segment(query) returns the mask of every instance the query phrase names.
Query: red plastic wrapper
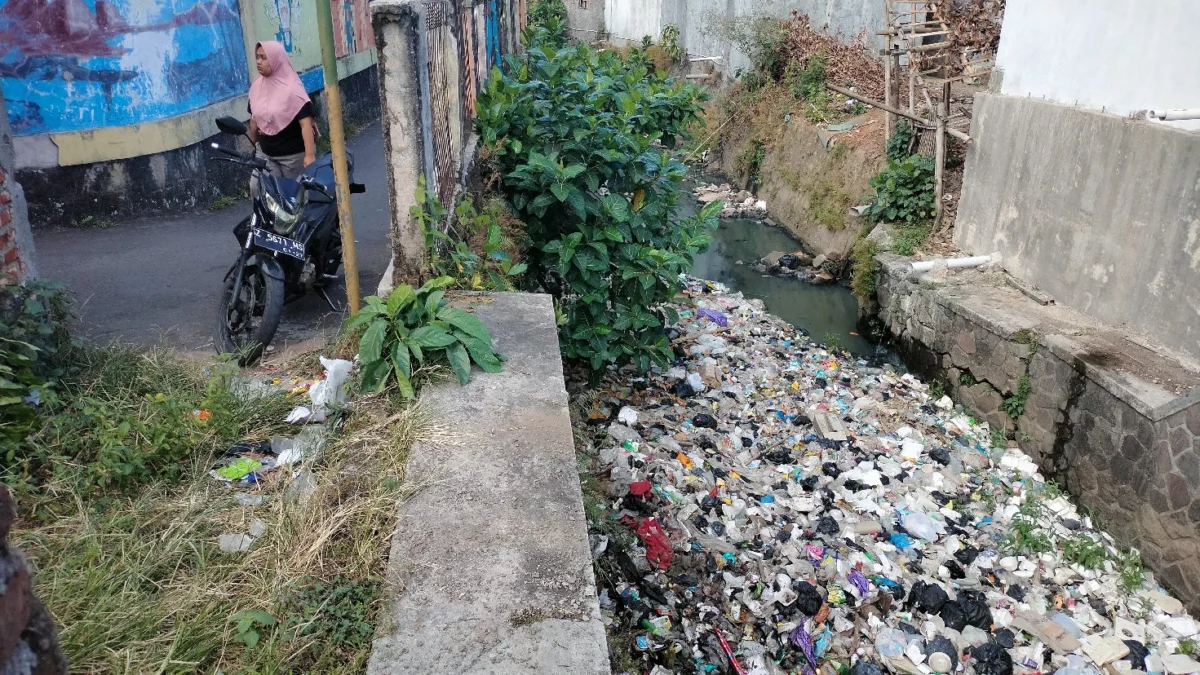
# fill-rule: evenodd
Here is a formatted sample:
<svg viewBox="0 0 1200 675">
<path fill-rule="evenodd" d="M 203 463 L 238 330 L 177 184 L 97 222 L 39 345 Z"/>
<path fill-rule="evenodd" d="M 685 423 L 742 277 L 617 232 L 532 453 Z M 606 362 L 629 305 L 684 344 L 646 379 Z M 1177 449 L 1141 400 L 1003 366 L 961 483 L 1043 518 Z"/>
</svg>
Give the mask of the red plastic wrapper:
<svg viewBox="0 0 1200 675">
<path fill-rule="evenodd" d="M 629 493 L 635 496 L 641 497 L 650 492 L 653 486 L 650 481 L 643 480 L 643 481 L 634 482 L 630 484 Z"/>
<path fill-rule="evenodd" d="M 671 543 L 660 523 L 655 518 L 647 518 L 641 522 L 636 531 L 639 536 L 647 547 L 647 560 L 656 565 L 662 570 L 666 570 L 669 566 L 673 556 Z"/>
</svg>

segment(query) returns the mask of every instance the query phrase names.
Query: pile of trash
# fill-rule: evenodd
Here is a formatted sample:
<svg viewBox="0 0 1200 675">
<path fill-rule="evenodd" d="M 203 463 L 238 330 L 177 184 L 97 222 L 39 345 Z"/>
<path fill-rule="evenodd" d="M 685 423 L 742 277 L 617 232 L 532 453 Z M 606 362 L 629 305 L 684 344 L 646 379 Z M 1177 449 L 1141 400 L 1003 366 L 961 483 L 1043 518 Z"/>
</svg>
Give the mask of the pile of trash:
<svg viewBox="0 0 1200 675">
<path fill-rule="evenodd" d="M 287 389 L 289 396 L 307 395 L 310 404 L 296 406 L 283 421 L 303 426 L 296 436 L 273 436 L 268 439 L 239 441 L 230 447 L 209 475 L 218 480 L 236 487 L 254 486 L 280 480 L 293 474 L 278 469 L 292 469 L 301 462 L 313 459 L 320 453 L 326 438 L 326 431 L 322 424 L 332 409 L 345 403 L 346 397 L 345 385 L 354 367 L 350 361 L 320 357 L 324 372 L 322 377 L 313 381 L 294 380 L 288 386 L 280 378 L 246 383 L 241 393 L 250 396 Z M 261 499 L 261 495 L 246 495 L 239 493 L 238 500 L 251 506 L 254 499 Z"/>
<path fill-rule="evenodd" d="M 723 202 L 723 208 L 719 216 L 723 218 L 742 218 L 763 220 L 767 215 L 767 203 L 746 190 L 737 191 L 728 184 L 710 184 L 696 187 L 692 192 L 699 202 L 706 205 L 712 202 L 719 201 Z"/>
<path fill-rule="evenodd" d="M 608 373 L 591 402 L 586 422 L 607 427 L 607 441 L 598 447 L 599 481 L 606 493 L 605 510 L 589 524 L 601 609 L 612 641 L 631 640 L 639 672 L 838 675 L 912 673 L 1115 675 L 1200 672 L 1192 656 L 1200 626 L 1141 567 L 1135 552 L 1123 553 L 1038 472 L 1036 464 L 1019 450 L 992 443 L 990 430 L 912 376 L 825 350 L 761 306 L 715 283 L 688 279 L 688 302 L 677 304 L 681 319 L 670 332 L 677 360 L 670 369 L 636 378 L 629 370 Z"/>
</svg>

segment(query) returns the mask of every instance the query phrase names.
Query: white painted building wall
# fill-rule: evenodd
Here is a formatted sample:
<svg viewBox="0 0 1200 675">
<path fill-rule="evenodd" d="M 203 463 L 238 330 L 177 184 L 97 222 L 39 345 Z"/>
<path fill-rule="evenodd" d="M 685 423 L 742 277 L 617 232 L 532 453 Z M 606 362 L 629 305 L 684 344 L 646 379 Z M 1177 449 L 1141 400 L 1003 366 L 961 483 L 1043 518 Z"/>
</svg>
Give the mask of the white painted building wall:
<svg viewBox="0 0 1200 675">
<path fill-rule="evenodd" d="M 634 42 L 640 42 L 645 35 L 657 40 L 661 34 L 662 0 L 605 0 L 605 26 L 612 38 Z"/>
<path fill-rule="evenodd" d="M 637 41 L 648 34 L 657 41 L 664 26 L 675 25 L 680 29 L 680 43 L 692 57 L 718 57 L 717 70 L 730 77 L 739 69 L 748 69 L 752 65 L 750 59 L 733 44 L 713 25 L 740 17 L 763 17 L 788 18 L 793 10 L 808 14 L 814 27 L 847 40 L 860 35 L 870 44 L 882 47 L 882 40 L 873 34 L 884 26 L 883 0 L 605 0 L 605 26 L 615 40 Z"/>
<path fill-rule="evenodd" d="M 1002 73 L 1000 94 L 1026 96 L 1123 115 L 1147 109 L 1172 108 L 1200 108 L 1200 0 L 1008 0 L 996 65 Z M 1200 130 L 1200 121 L 1165 122 L 1184 129 Z"/>
</svg>

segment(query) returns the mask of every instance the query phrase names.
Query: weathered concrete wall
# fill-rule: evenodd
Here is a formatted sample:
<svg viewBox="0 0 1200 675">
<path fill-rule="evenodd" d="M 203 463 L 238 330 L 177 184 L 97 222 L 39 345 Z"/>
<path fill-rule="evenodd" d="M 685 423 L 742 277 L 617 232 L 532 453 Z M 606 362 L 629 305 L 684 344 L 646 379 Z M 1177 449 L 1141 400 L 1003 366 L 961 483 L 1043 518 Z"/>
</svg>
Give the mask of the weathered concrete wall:
<svg viewBox="0 0 1200 675">
<path fill-rule="evenodd" d="M 428 128 L 422 121 L 420 82 L 417 33 L 423 21 L 412 2 L 380 0 L 373 6 L 373 18 L 378 46 L 383 130 L 391 211 L 391 243 L 393 258 L 389 270 L 400 283 L 418 281 L 424 272 L 424 240 L 419 227 L 410 217 L 410 210 L 416 203 L 415 193 L 427 162 L 424 153 Z"/>
<path fill-rule="evenodd" d="M 567 20 L 569 33 L 572 38 L 579 41 L 590 42 L 601 38 L 608 33 L 605 20 L 606 6 L 606 0 L 563 0 L 569 16 Z"/>
<path fill-rule="evenodd" d="M 247 91 L 254 74 L 254 45 L 261 40 L 281 40 L 313 99 L 324 87 L 313 0 L 182 0 L 168 4 L 154 0 L 113 0 L 99 5 L 61 1 L 0 0 L 0 76 L 15 139 L 17 166 L 36 226 L 99 221 L 203 205 L 219 195 L 238 193 L 247 183 L 243 172 L 206 164 L 208 142 L 216 133 L 214 119 L 225 114 L 246 119 Z M 335 49 L 348 119 L 374 119 L 378 111 L 374 45 L 367 0 L 340 0 L 332 4 Z"/>
<path fill-rule="evenodd" d="M 731 40 L 732 24 L 756 17 L 788 18 L 793 10 L 810 16 L 813 27 L 848 40 L 860 34 L 865 34 L 869 44 L 882 46 L 880 39 L 873 34 L 884 26 L 883 3 L 872 0 L 605 0 L 607 28 L 615 39 L 640 41 L 645 34 L 657 39 L 663 27 L 674 24 L 680 29 L 680 42 L 692 57 L 721 57 L 716 69 L 725 76 L 730 77 L 739 69 L 749 69 L 752 61 Z"/>
<path fill-rule="evenodd" d="M 1200 70 L 1194 66 L 1200 59 L 1195 29 L 1200 25 L 1200 4 L 1192 0 L 1092 0 L 1083 4 L 1074 0 L 1008 0 L 1005 10 L 1004 27 L 997 57 L 1000 93 L 1023 97 L 1027 96 L 1122 115 L 1153 108 L 1196 108 L 1196 92 L 1200 90 Z M 1200 129 L 1200 120 L 1163 123 L 1187 129 Z"/>
<path fill-rule="evenodd" d="M 526 26 L 526 0 L 504 0 L 490 2 L 459 0 L 444 4 L 429 4 L 416 0 L 378 0 L 372 3 L 372 18 L 379 57 L 381 110 L 391 207 L 391 240 L 393 259 L 386 277 L 393 283 L 420 283 L 426 272 L 424 233 L 411 215 L 420 179 L 424 179 L 427 189 L 449 208 L 469 173 L 479 141 L 472 131 L 477 96 L 485 85 L 487 75 L 506 55 L 520 50 L 519 36 Z M 379 284 L 381 289 L 390 286 L 386 281 Z"/>
<path fill-rule="evenodd" d="M 1112 324 L 1124 324 L 1166 346 L 1200 358 L 1200 134 L 1042 101 L 981 93 L 976 100 L 962 196 L 955 227 L 955 242 L 966 251 L 984 255 L 999 250 L 1009 271 L 1065 303 Z"/>
<path fill-rule="evenodd" d="M 211 116 L 193 119 L 202 140 L 179 148 L 80 164 L 39 163 L 28 154 L 30 143 L 17 143 L 19 175 L 28 195 L 30 217 L 35 227 L 60 226 L 86 227 L 117 219 L 204 207 L 222 195 L 236 195 L 245 189 L 248 179 L 245 169 L 224 162 L 210 162 L 212 141 L 231 142 L 229 137 L 215 132 L 215 117 L 227 114 L 244 119 L 246 107 L 242 96 L 240 107 L 221 104 L 220 109 L 205 108 Z M 341 81 L 344 121 L 348 124 L 365 124 L 379 116 L 377 69 L 373 65 Z M 321 129 L 328 129 L 327 111 L 321 90 L 312 94 Z M 154 138 L 156 124 L 139 125 L 149 137 Z M 98 133 L 94 141 L 96 147 L 105 147 L 104 133 Z M 25 164 L 21 163 L 22 146 L 26 151 Z"/>
<path fill-rule="evenodd" d="M 37 274 L 34 260 L 34 247 L 23 190 L 14 173 L 15 155 L 11 139 L 2 92 L 0 92 L 0 285 L 8 283 L 19 283 Z"/>
<path fill-rule="evenodd" d="M 997 429 L 1002 429 L 1039 463 L 1045 474 L 1061 482 L 1083 505 L 1091 508 L 1122 545 L 1138 547 L 1148 566 L 1196 610 L 1200 608 L 1200 368 L 1139 344 L 1135 338 L 1063 306 L 1040 305 L 1006 284 L 997 273 L 962 273 L 946 286 L 908 277 L 906 261 L 886 254 L 878 290 L 881 318 L 923 375 L 942 380 L 952 397 Z M 1004 408 L 1005 401 L 1018 397 L 1023 378 L 1030 390 L 1020 415 L 1013 419 Z"/>
</svg>

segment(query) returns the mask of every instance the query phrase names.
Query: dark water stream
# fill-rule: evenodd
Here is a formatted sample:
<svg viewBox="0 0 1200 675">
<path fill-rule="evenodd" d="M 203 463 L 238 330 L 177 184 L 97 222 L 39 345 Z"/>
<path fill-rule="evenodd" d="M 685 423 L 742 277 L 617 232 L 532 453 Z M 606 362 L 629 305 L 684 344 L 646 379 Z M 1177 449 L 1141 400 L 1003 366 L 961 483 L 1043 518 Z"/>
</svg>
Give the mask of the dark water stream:
<svg viewBox="0 0 1200 675">
<path fill-rule="evenodd" d="M 857 300 L 848 288 L 836 284 L 817 286 L 792 278 L 781 278 L 756 272 L 751 265 L 773 251 L 791 252 L 801 249 L 800 243 L 783 230 L 754 220 L 736 219 L 721 219 L 719 228 L 713 234 L 715 241 L 706 253 L 698 256 L 692 274 L 697 277 L 719 282 L 750 297 L 763 300 L 767 309 L 796 327 L 807 330 L 812 338 L 820 342 L 835 338 L 841 347 L 858 356 L 873 357 L 884 355 L 875 345 L 857 334 L 858 308 Z M 689 194 L 682 195 L 684 216 L 695 212 L 696 203 L 690 194 L 693 185 L 689 183 L 684 185 Z"/>
</svg>

